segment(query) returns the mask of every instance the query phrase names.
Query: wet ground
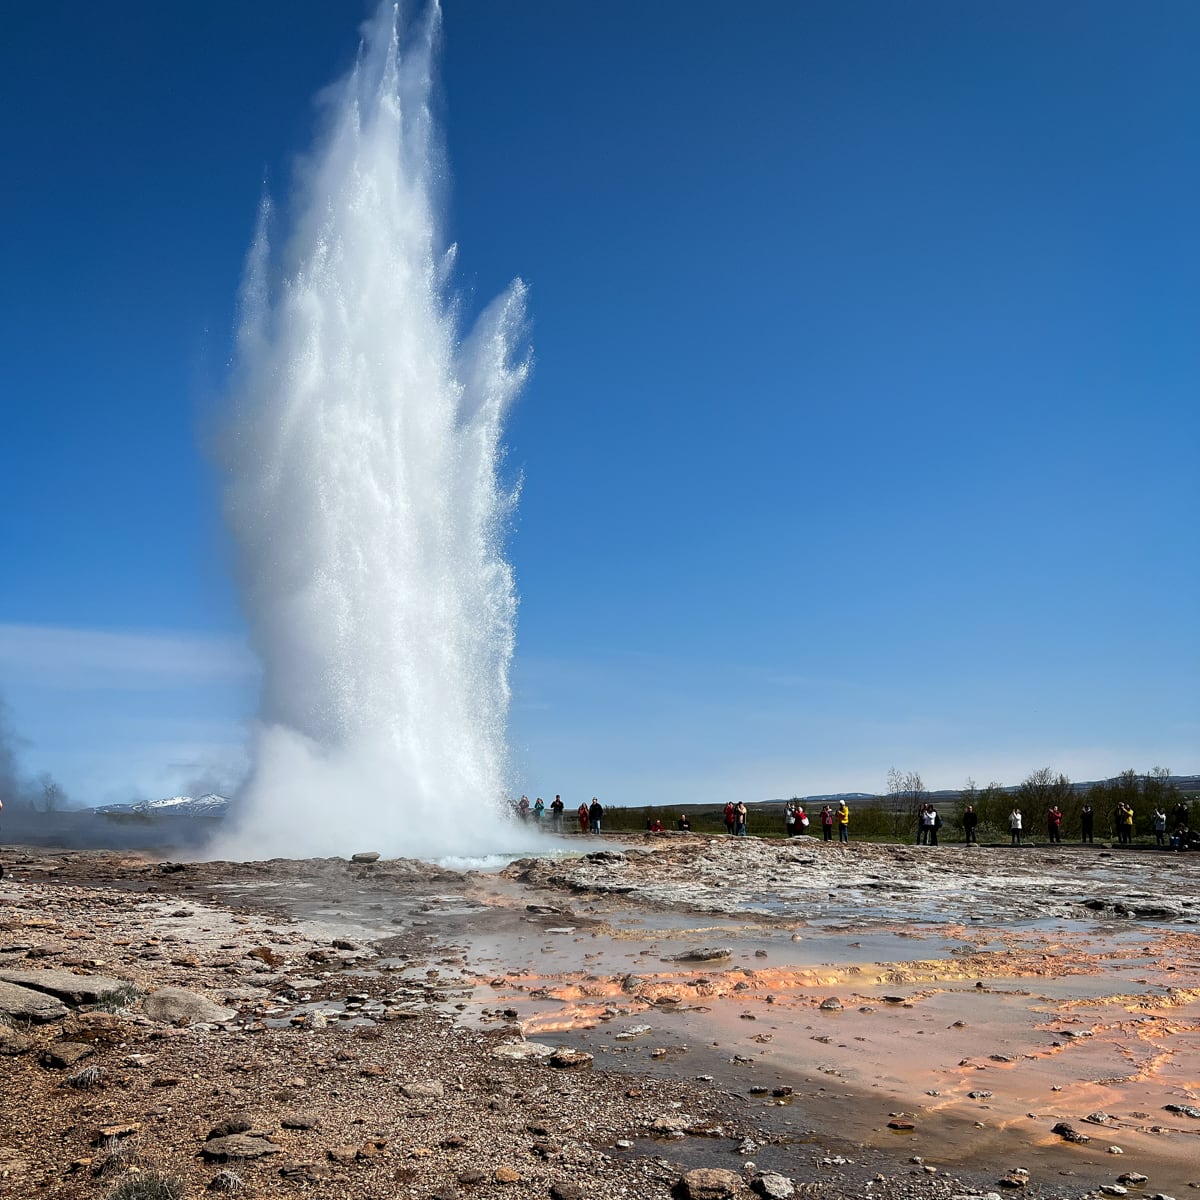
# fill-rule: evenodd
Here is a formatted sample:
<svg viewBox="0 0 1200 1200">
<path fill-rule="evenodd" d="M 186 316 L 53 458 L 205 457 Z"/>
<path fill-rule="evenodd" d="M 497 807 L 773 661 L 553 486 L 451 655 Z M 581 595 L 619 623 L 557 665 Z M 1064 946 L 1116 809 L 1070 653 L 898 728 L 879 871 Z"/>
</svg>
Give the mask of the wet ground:
<svg viewBox="0 0 1200 1200">
<path fill-rule="evenodd" d="M 1101 847 L 1003 848 L 838 846 L 672 836 L 596 846 L 572 837 L 546 843 L 550 853 L 496 870 L 450 871 L 413 863 L 329 863 L 195 864 L 180 872 L 178 888 L 385 947 L 384 957 L 362 970 L 427 996 L 432 971 L 441 1005 L 462 1024 L 519 1026 L 528 1038 L 587 1048 L 602 1066 L 685 1079 L 713 1077 L 780 1138 L 754 1154 L 762 1168 L 799 1143 L 850 1156 L 865 1148 L 940 1168 L 1000 1174 L 1019 1166 L 1087 1192 L 1131 1172 L 1147 1175 L 1146 1195 L 1200 1184 L 1200 856 L 1129 852 Z M 1087 1141 L 1068 1142 L 1054 1129 L 1064 1121 Z M 287 1022 L 305 1001 L 272 1015 Z"/>
</svg>

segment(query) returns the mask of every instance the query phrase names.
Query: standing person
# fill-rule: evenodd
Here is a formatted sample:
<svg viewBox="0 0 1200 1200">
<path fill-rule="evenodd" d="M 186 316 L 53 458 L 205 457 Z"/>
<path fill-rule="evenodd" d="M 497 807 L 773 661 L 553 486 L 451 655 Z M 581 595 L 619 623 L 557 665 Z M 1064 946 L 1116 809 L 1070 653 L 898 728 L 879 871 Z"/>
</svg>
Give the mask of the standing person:
<svg viewBox="0 0 1200 1200">
<path fill-rule="evenodd" d="M 920 845 L 926 844 L 928 836 L 928 828 L 927 815 L 929 806 L 923 803 L 918 812 L 918 821 L 917 844 Z"/>
<path fill-rule="evenodd" d="M 785 806 L 784 814 L 785 828 L 785 836 L 789 838 L 793 837 L 795 833 L 796 816 L 794 807 L 790 799 Z"/>
<path fill-rule="evenodd" d="M 1134 812 L 1132 806 L 1121 800 L 1117 807 L 1116 819 L 1119 844 L 1132 844 L 1134 821 Z"/>
<path fill-rule="evenodd" d="M 810 824 L 810 820 L 801 802 L 797 807 L 796 814 L 795 831 L 798 836 L 806 832 Z"/>
<path fill-rule="evenodd" d="M 962 823 L 964 828 L 966 844 L 978 844 L 976 840 L 975 832 L 978 821 L 978 815 L 975 813 L 973 805 L 968 804 L 963 814 Z"/>
<path fill-rule="evenodd" d="M 541 797 L 537 797 L 532 811 L 535 823 L 540 827 L 542 818 L 545 810 L 545 806 Z"/>
<path fill-rule="evenodd" d="M 685 813 L 681 813 L 677 821 L 677 831 L 688 832 L 692 829 L 691 828 L 689 819 Z"/>
<path fill-rule="evenodd" d="M 848 843 L 848 829 L 850 814 L 848 806 L 845 800 L 842 800 L 839 805 L 836 811 L 836 818 L 838 826 L 839 842 L 844 843 Z"/>
<path fill-rule="evenodd" d="M 518 812 L 519 816 L 522 821 L 527 821 L 529 816 L 530 808 L 530 804 L 526 795 L 522 795 L 518 803 Z"/>
<path fill-rule="evenodd" d="M 942 819 L 933 806 L 929 804 L 927 817 L 928 823 L 928 844 L 934 846 L 938 845 L 938 831 L 942 824 Z"/>
<path fill-rule="evenodd" d="M 552 825 L 555 832 L 562 832 L 564 807 L 561 796 L 556 794 L 554 800 L 550 805 Z"/>
<path fill-rule="evenodd" d="M 1171 824 L 1173 828 L 1181 826 L 1188 827 L 1189 815 L 1188 803 L 1181 798 L 1177 803 L 1172 811 Z"/>
<path fill-rule="evenodd" d="M 1166 815 L 1160 804 L 1156 807 L 1153 818 L 1153 827 L 1157 845 L 1161 847 L 1165 844 L 1165 836 L 1167 820 Z"/>
<path fill-rule="evenodd" d="M 833 811 L 827 803 L 822 809 L 821 815 L 821 820 L 823 832 L 823 840 L 827 842 L 832 840 L 834 821 L 834 816 Z"/>
<path fill-rule="evenodd" d="M 597 797 L 593 797 L 591 804 L 588 809 L 589 827 L 591 832 L 597 834 L 601 834 L 601 826 L 604 810 Z"/>
<path fill-rule="evenodd" d="M 1047 828 L 1048 838 L 1051 843 L 1061 843 L 1060 828 L 1061 830 L 1062 813 L 1057 803 L 1048 810 L 1047 817 Z"/>
<path fill-rule="evenodd" d="M 1093 843 L 1093 836 L 1094 814 L 1092 806 L 1085 802 L 1081 809 L 1080 815 L 1081 831 L 1081 844 L 1088 844 Z"/>
<path fill-rule="evenodd" d="M 587 834 L 589 829 L 590 817 L 589 807 L 586 801 L 580 803 L 577 813 L 581 834 Z"/>
<path fill-rule="evenodd" d="M 730 836 L 733 836 L 735 832 L 735 822 L 736 812 L 735 807 L 732 801 L 727 801 L 724 807 L 723 812 L 724 823 Z"/>
<path fill-rule="evenodd" d="M 743 801 L 739 801 L 735 808 L 735 832 L 736 836 L 746 836 L 748 811 L 747 807 Z"/>
<path fill-rule="evenodd" d="M 1010 845 L 1017 846 L 1021 846 L 1023 818 L 1021 811 L 1018 807 L 1014 807 L 1010 814 Z"/>
</svg>

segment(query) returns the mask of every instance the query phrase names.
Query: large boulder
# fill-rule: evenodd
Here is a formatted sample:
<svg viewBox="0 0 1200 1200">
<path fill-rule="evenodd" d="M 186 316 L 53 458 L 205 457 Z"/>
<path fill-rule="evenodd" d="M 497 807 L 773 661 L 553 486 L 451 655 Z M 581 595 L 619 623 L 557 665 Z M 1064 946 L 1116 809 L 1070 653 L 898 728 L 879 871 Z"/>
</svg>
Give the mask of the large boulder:
<svg viewBox="0 0 1200 1200">
<path fill-rule="evenodd" d="M 236 1011 L 217 1003 L 206 996 L 180 987 L 161 987 L 143 1001 L 143 1009 L 148 1017 L 168 1023 L 185 1022 L 190 1024 L 203 1023 L 225 1023 L 235 1018 Z"/>
</svg>

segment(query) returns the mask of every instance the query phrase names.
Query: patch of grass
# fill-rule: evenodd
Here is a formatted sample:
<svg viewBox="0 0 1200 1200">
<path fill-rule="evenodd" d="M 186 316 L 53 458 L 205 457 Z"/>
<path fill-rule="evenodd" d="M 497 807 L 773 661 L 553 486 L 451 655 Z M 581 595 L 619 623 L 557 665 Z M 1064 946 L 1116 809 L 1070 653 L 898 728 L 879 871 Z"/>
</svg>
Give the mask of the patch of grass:
<svg viewBox="0 0 1200 1200">
<path fill-rule="evenodd" d="M 142 998 L 146 994 L 133 984 L 129 983 L 100 996 L 95 1003 L 89 1006 L 89 1010 L 116 1013 L 128 1008 Z"/>
<path fill-rule="evenodd" d="M 222 1169 L 208 1184 L 206 1190 L 214 1192 L 230 1194 L 243 1191 L 246 1186 L 241 1176 L 229 1169 Z"/>
<path fill-rule="evenodd" d="M 176 1177 L 163 1175 L 157 1172 L 148 1172 L 130 1176 L 119 1183 L 108 1194 L 105 1200 L 184 1200 L 184 1183 Z"/>
<path fill-rule="evenodd" d="M 100 1085 L 104 1075 L 103 1067 L 93 1065 L 82 1069 L 74 1074 L 67 1077 L 63 1081 L 66 1086 L 81 1090 L 89 1090 Z"/>
</svg>

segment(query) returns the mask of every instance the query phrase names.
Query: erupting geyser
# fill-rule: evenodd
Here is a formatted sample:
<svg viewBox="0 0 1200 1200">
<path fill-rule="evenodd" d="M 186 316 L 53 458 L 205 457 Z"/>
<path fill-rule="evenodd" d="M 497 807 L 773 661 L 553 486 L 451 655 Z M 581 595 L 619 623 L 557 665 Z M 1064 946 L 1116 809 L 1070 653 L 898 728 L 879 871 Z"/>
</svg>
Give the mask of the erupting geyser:
<svg viewBox="0 0 1200 1200">
<path fill-rule="evenodd" d="M 330 128 L 307 162 L 281 254 L 268 247 L 269 206 L 265 202 L 248 263 L 230 420 L 225 439 L 226 508 L 237 543 L 244 603 L 264 677 L 252 772 L 240 798 L 237 829 L 227 849 L 246 857 L 332 855 L 363 849 L 428 857 L 494 849 L 506 767 L 506 725 L 516 602 L 512 571 L 504 556 L 504 531 L 515 496 L 498 482 L 502 418 L 527 375 L 523 285 L 518 280 L 483 312 L 470 336 L 461 338 L 448 282 L 454 252 L 440 241 L 437 216 L 438 141 L 430 111 L 431 71 L 440 13 L 433 4 L 419 29 L 401 30 L 398 8 L 387 2 L 367 28 L 356 66 L 331 99 Z"/>
</svg>

